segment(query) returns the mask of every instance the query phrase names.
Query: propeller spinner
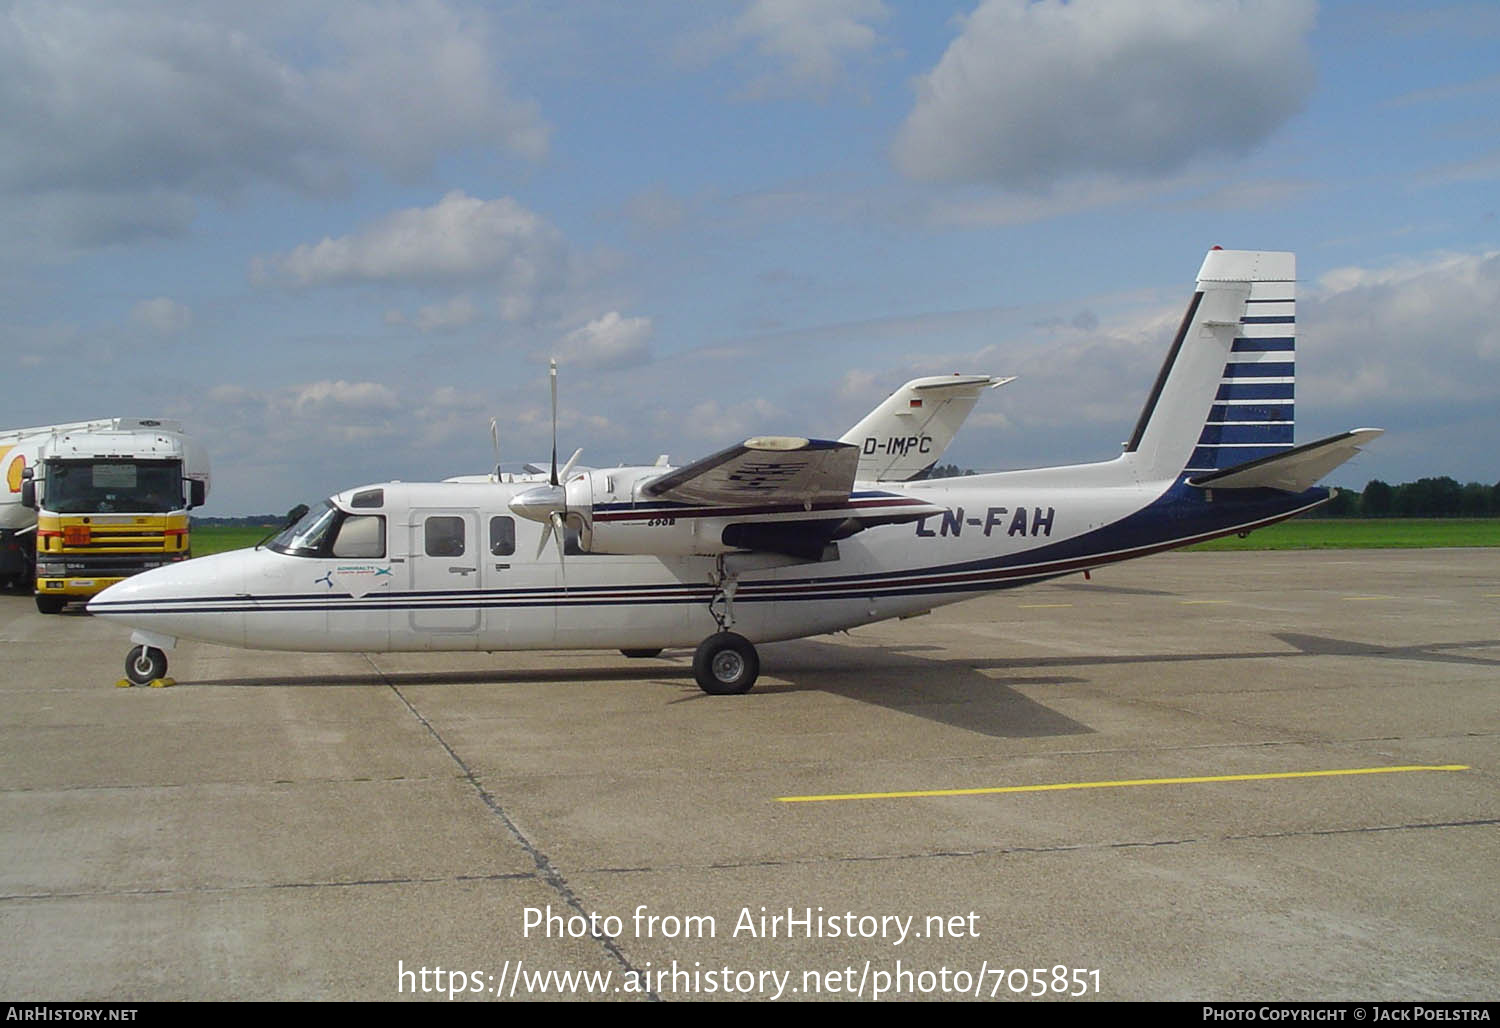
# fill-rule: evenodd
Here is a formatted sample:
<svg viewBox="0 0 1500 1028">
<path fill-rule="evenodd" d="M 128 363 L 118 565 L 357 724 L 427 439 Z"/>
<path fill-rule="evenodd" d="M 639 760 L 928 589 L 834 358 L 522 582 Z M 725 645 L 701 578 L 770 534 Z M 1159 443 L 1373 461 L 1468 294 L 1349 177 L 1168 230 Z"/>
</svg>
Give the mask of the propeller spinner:
<svg viewBox="0 0 1500 1028">
<path fill-rule="evenodd" d="M 537 550 L 538 558 L 546 547 L 549 537 L 555 538 L 560 564 L 565 564 L 564 551 L 564 537 L 569 510 L 566 483 L 571 472 L 582 452 L 582 448 L 576 449 L 559 473 L 557 463 L 557 364 L 554 358 L 550 363 L 552 415 L 552 442 L 551 471 L 548 485 L 534 487 L 516 495 L 509 501 L 508 507 L 517 516 L 543 524 L 544 528 Z"/>
</svg>

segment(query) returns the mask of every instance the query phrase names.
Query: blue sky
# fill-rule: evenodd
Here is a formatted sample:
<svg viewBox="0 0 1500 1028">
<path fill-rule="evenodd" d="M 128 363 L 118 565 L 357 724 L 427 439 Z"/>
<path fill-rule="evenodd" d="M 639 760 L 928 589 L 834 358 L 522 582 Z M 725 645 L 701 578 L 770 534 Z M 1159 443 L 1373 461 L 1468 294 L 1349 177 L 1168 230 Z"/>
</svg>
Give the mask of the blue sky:
<svg viewBox="0 0 1500 1028">
<path fill-rule="evenodd" d="M 1298 441 L 1368 424 L 1389 434 L 1331 480 L 1352 486 L 1438 474 L 1495 483 L 1500 425 L 1500 4 L 1313 3 L 1308 0 L 1116 0 L 592 2 L 238 3 L 23 0 L 0 7 L 0 307 L 7 386 L 3 428 L 121 414 L 177 417 L 206 442 L 215 464 L 208 514 L 271 512 L 362 482 L 484 472 L 493 462 L 487 424 L 497 417 L 506 462 L 543 458 L 548 451 L 546 357 L 561 361 L 562 452 L 582 445 L 586 465 L 692 459 L 754 433 L 836 436 L 909 376 L 958 371 L 1021 376 L 983 399 L 949 456 L 981 471 L 1108 458 L 1130 431 L 1209 246 L 1296 250 L 1299 275 Z"/>
</svg>

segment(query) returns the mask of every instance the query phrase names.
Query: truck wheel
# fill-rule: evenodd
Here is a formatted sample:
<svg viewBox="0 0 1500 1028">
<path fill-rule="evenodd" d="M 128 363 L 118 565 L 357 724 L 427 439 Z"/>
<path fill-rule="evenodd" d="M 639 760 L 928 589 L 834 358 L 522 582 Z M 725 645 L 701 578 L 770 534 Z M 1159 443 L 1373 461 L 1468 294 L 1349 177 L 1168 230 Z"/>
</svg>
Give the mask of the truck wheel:
<svg viewBox="0 0 1500 1028">
<path fill-rule="evenodd" d="M 735 695 L 749 691 L 758 676 L 759 666 L 758 655 L 753 645 L 742 636 L 731 632 L 720 632 L 705 639 L 697 648 L 694 658 L 694 672 L 696 681 L 705 692 L 714 695 Z"/>
<path fill-rule="evenodd" d="M 59 614 L 64 608 L 67 602 L 64 597 L 38 594 L 35 598 L 36 605 L 39 613 L 52 615 Z"/>
<path fill-rule="evenodd" d="M 134 685 L 147 685 L 152 681 L 165 676 L 167 668 L 167 657 L 160 649 L 138 645 L 130 650 L 125 661 L 126 676 Z"/>
</svg>

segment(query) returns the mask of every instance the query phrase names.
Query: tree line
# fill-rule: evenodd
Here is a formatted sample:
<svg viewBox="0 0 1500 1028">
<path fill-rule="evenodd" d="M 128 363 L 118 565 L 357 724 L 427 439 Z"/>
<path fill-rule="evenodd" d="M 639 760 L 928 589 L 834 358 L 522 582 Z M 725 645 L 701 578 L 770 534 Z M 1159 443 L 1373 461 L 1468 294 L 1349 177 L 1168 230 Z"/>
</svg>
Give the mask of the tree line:
<svg viewBox="0 0 1500 1028">
<path fill-rule="evenodd" d="M 1393 485 L 1377 479 L 1369 481 L 1362 491 L 1341 488 L 1333 498 L 1312 516 L 1336 517 L 1477 517 L 1500 516 L 1500 483 L 1489 485 L 1477 482 L 1461 484 L 1452 478 L 1444 476 Z"/>
<path fill-rule="evenodd" d="M 1423 478 L 1416 481 L 1392 485 L 1378 479 L 1369 481 L 1362 491 L 1341 487 L 1330 501 L 1311 514 L 1315 517 L 1500 517 L 1500 483 L 1489 485 L 1478 482 L 1463 484 L 1448 476 Z M 961 469 L 952 463 L 936 466 L 919 478 L 944 478 L 976 474 L 972 469 Z"/>
</svg>

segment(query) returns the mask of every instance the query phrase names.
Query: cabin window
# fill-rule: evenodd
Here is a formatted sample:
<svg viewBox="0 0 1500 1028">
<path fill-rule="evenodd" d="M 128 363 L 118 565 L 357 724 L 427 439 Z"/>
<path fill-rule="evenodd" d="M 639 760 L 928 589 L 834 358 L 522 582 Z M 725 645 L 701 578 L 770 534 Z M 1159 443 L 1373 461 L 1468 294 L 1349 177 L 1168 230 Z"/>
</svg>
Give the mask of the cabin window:
<svg viewBox="0 0 1500 1028">
<path fill-rule="evenodd" d="M 344 518 L 332 547 L 332 556 L 340 558 L 383 558 L 385 554 L 385 518 L 379 515 L 352 515 Z"/>
<path fill-rule="evenodd" d="M 465 552 L 464 518 L 455 516 L 434 516 L 426 519 L 424 529 L 424 547 L 426 555 L 438 557 L 451 557 L 462 556 Z"/>
<path fill-rule="evenodd" d="M 495 556 L 506 556 L 515 554 L 515 523 L 513 518 L 506 516 L 497 516 L 490 519 L 489 538 L 491 554 Z"/>
<path fill-rule="evenodd" d="M 383 488 L 375 488 L 360 491 L 354 494 L 350 501 L 350 508 L 379 508 L 383 506 Z"/>
</svg>

